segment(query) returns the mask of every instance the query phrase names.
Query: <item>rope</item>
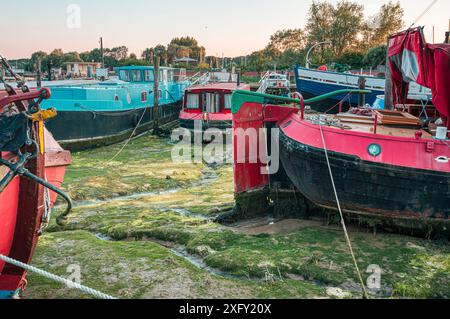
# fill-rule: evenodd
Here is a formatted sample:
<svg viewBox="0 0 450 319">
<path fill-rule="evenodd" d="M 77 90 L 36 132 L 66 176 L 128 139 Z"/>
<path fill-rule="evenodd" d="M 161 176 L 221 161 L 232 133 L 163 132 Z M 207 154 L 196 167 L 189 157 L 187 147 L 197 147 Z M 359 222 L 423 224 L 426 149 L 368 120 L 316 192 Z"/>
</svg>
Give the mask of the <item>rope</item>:
<svg viewBox="0 0 450 319">
<path fill-rule="evenodd" d="M 347 229 L 343 213 L 341 207 L 336 187 L 329 159 L 328 152 L 323 132 L 321 123 L 319 121 L 319 124 L 323 145 L 330 176 L 333 189 L 341 219 L 341 223 L 344 231 L 347 243 L 352 257 L 356 272 L 358 276 L 363 293 L 364 299 L 368 299 L 368 295 L 362 276 L 352 245 Z"/>
<path fill-rule="evenodd" d="M 41 276 L 54 281 L 65 285 L 72 289 L 76 289 L 80 291 L 93 296 L 99 299 L 116 299 L 116 298 L 93 289 L 79 284 L 69 280 L 42 270 L 30 265 L 25 264 L 21 262 L 10 258 L 0 254 L 0 260 L 12 265 L 23 269 L 27 271 L 35 273 Z"/>
<path fill-rule="evenodd" d="M 144 117 L 146 113 L 148 108 L 145 108 L 143 113 L 136 126 L 128 139 L 122 147 L 110 160 L 106 162 L 106 165 L 110 164 L 113 161 L 120 155 L 127 146 L 131 140 L 132 140 Z"/>
<path fill-rule="evenodd" d="M 411 28 L 419 22 L 421 18 L 423 18 L 432 8 L 438 1 L 439 0 L 433 0 L 430 4 L 421 15 L 418 16 L 418 17 L 413 23 L 410 27 Z"/>
</svg>

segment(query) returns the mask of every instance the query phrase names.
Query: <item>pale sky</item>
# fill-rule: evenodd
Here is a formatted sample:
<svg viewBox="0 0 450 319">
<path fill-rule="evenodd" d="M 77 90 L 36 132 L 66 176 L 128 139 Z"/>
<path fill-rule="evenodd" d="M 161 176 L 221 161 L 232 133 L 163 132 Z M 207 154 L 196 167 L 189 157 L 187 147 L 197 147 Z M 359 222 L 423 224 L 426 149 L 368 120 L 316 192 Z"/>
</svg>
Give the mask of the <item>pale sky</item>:
<svg viewBox="0 0 450 319">
<path fill-rule="evenodd" d="M 162 44 L 167 45 L 174 36 L 194 36 L 207 50 L 207 55 L 234 56 L 244 55 L 263 48 L 268 42 L 271 34 L 281 29 L 305 27 L 308 9 L 313 0 L 229 0 L 225 1 L 207 0 L 28 0 L 2 2 L 0 26 L 2 33 L 0 45 L 0 52 L 10 59 L 28 57 L 34 52 L 40 50 L 48 52 L 58 47 L 66 51 L 86 51 L 98 46 L 99 37 L 103 36 L 105 47 L 124 45 L 139 56 L 144 48 Z M 426 26 L 425 32 L 428 41 L 432 42 L 432 26 L 436 31 L 436 42 L 443 42 L 444 32 L 449 28 L 450 10 L 450 0 L 440 0 L 417 24 Z M 408 26 L 412 24 L 432 0 L 400 0 L 405 12 L 405 21 Z M 67 10 L 70 4 L 77 4 L 81 11 L 79 28 L 69 28 L 67 21 L 76 24 L 77 19 L 70 19 Z M 367 16 L 377 12 L 380 6 L 389 0 L 359 0 L 365 6 Z M 330 0 L 333 4 L 339 0 Z"/>
</svg>

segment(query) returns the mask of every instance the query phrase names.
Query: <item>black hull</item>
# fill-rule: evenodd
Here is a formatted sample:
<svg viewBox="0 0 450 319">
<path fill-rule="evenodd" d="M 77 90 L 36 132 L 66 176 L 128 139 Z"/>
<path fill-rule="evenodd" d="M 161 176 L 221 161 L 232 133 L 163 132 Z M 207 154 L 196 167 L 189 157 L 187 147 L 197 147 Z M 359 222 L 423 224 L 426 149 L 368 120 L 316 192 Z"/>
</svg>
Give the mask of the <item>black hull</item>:
<svg viewBox="0 0 450 319">
<path fill-rule="evenodd" d="M 448 223 L 450 212 L 450 174 L 395 166 L 363 161 L 356 157 L 337 153 L 329 152 L 329 157 L 341 205 L 345 212 L 364 215 L 376 215 L 391 218 L 412 218 L 420 221 L 431 220 L 444 220 Z M 324 150 L 308 146 L 291 139 L 280 131 L 280 156 L 283 167 L 293 184 L 305 197 L 318 206 L 336 210 L 337 206 L 326 161 Z"/>
<path fill-rule="evenodd" d="M 154 121 L 158 116 L 154 108 L 144 108 L 140 109 L 114 112 L 113 111 L 105 112 L 77 111 L 60 111 L 55 119 L 46 122 L 46 126 L 60 144 L 66 149 L 74 151 L 108 145 L 122 141 L 130 137 L 133 132 L 137 135 L 147 130 L 152 127 Z M 177 119 L 182 106 L 178 103 L 176 104 L 159 106 L 159 117 L 160 125 Z"/>
</svg>

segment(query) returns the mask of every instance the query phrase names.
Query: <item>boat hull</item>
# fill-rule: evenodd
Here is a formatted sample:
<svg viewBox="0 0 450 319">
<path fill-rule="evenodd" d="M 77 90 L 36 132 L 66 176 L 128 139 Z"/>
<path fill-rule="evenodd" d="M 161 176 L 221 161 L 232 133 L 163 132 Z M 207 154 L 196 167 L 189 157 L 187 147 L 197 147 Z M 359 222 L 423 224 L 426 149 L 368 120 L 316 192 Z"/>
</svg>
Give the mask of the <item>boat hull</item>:
<svg viewBox="0 0 450 319">
<path fill-rule="evenodd" d="M 385 164 L 361 160 L 356 156 L 333 152 L 329 152 L 329 158 L 340 202 L 343 210 L 348 212 L 383 216 L 387 217 L 412 218 L 419 220 L 430 219 L 448 220 L 450 213 L 450 173 L 446 173 Z M 337 205 L 326 160 L 324 149 L 314 147 L 299 142 L 280 132 L 280 156 L 282 165 L 293 184 L 304 196 L 316 205 L 336 210 Z"/>
<path fill-rule="evenodd" d="M 350 88 L 347 86 L 343 86 L 325 82 L 307 81 L 309 80 L 299 79 L 298 82 L 301 90 L 302 95 L 307 99 L 312 98 L 335 91 Z M 354 106 L 359 104 L 359 95 L 352 95 L 346 98 L 346 95 L 338 95 L 334 97 L 321 102 L 320 105 L 313 105 L 312 107 L 316 110 L 320 112 L 325 112 L 338 103 L 342 100 L 344 100 L 344 107 L 343 111 L 348 110 L 350 104 Z M 377 100 L 377 96 L 386 94 L 385 92 L 380 90 L 372 90 L 372 93 L 365 96 L 365 103 L 371 105 Z M 332 113 L 330 114 L 338 113 L 339 109 L 336 105 L 336 107 L 328 113 Z"/>
<path fill-rule="evenodd" d="M 158 115 L 153 107 L 149 107 L 122 111 L 108 111 L 104 112 L 98 111 L 58 111 L 58 117 L 53 120 L 47 122 L 46 126 L 56 139 L 65 149 L 72 150 L 79 150 L 98 147 L 115 143 L 122 141 L 130 137 L 133 132 L 136 135 L 148 130 L 153 124 Z M 181 103 L 174 103 L 159 107 L 159 122 L 163 124 L 177 119 L 181 107 Z"/>
<path fill-rule="evenodd" d="M 0 226 L 0 254 L 13 258 L 27 264 L 31 262 L 39 238 L 43 220 L 45 193 L 44 188 L 35 182 L 23 177 L 16 177 L 0 195 L 0 215 L 2 219 Z M 40 155 L 33 161 L 27 164 L 27 168 L 33 173 L 59 188 L 63 182 L 67 165 L 71 164 L 71 156 L 69 152 L 62 149 L 49 133 L 45 130 L 45 156 Z M 0 261 L 0 299 L 17 297 L 26 285 L 26 272 L 22 269 L 17 268 L 10 265 L 6 265 Z M 49 190 L 51 208 L 57 200 L 57 194 Z M 0 166 L 0 179 L 8 172 L 5 167 Z M 8 152 L 1 155 L 8 160 L 12 157 Z"/>
</svg>

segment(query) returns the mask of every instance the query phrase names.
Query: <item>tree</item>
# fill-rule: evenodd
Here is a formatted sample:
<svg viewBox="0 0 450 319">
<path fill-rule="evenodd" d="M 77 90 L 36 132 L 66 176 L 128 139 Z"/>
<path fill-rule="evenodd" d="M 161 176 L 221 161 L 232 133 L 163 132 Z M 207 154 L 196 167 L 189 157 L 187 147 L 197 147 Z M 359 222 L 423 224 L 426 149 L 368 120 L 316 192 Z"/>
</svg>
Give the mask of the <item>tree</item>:
<svg viewBox="0 0 450 319">
<path fill-rule="evenodd" d="M 399 31 L 404 25 L 403 16 L 404 18 L 404 11 L 399 2 L 395 3 L 390 1 L 389 3 L 383 5 L 375 16 L 370 17 L 365 23 L 362 28 L 362 36 L 363 34 L 362 46 L 367 49 L 387 43 L 388 36 Z"/>
<path fill-rule="evenodd" d="M 62 60 L 62 63 L 71 62 L 83 62 L 83 60 L 81 58 L 79 53 L 75 52 L 64 53 Z"/>
<path fill-rule="evenodd" d="M 313 2 L 310 8 L 306 29 L 308 33 L 308 40 L 311 45 L 316 43 L 328 41 L 332 43 L 333 51 L 335 55 L 339 56 L 346 50 L 358 41 L 356 40 L 364 20 L 364 7 L 354 2 L 344 0 L 339 2 L 335 7 L 331 4 L 327 2 Z"/>
<path fill-rule="evenodd" d="M 333 18 L 331 26 L 331 34 L 332 40 L 331 40 L 334 52 L 339 57 L 348 48 L 357 43 L 357 38 L 364 20 L 364 7 L 356 3 L 344 0 L 344 1 L 339 2 L 334 10 Z"/>
<path fill-rule="evenodd" d="M 365 54 L 360 52 L 354 51 L 347 51 L 342 54 L 336 61 L 338 63 L 342 65 L 347 66 L 350 68 L 354 69 L 364 67 L 364 62 Z"/>
<path fill-rule="evenodd" d="M 52 67 L 56 67 L 57 68 L 62 66 L 64 55 L 64 51 L 63 53 L 62 49 L 55 49 L 49 54 L 46 60 L 47 63 L 51 62 Z"/>
<path fill-rule="evenodd" d="M 333 19 L 334 9 L 333 5 L 329 3 L 324 1 L 320 2 L 313 1 L 313 2 L 309 10 L 306 28 L 308 41 L 310 45 L 315 43 L 327 41 L 331 41 L 331 35 Z"/>
<path fill-rule="evenodd" d="M 169 63 L 173 63 L 177 58 L 189 57 L 198 60 L 201 64 L 204 60 L 206 55 L 206 48 L 198 46 L 198 41 L 192 37 L 184 37 L 178 38 L 179 37 L 172 39 L 167 48 L 167 53 L 168 57 L 167 59 Z"/>
<path fill-rule="evenodd" d="M 39 59 L 41 61 L 41 65 L 45 65 L 44 64 L 45 59 L 46 61 L 48 54 L 42 51 L 39 51 L 32 54 L 29 64 L 26 68 L 29 71 L 37 71 L 37 67 L 38 61 Z"/>
<path fill-rule="evenodd" d="M 379 66 L 380 65 L 384 65 L 386 64 L 387 56 L 387 46 L 388 45 L 384 44 L 382 45 L 374 48 L 370 50 L 369 51 L 366 55 L 363 60 L 363 63 L 367 66 L 373 67 L 374 68 Z"/>
<path fill-rule="evenodd" d="M 294 51 L 299 51 L 305 48 L 306 44 L 306 37 L 305 32 L 301 29 L 288 29 L 286 30 L 282 30 L 277 32 L 271 36 L 270 42 L 268 46 L 282 52 L 289 50 Z"/>
</svg>

